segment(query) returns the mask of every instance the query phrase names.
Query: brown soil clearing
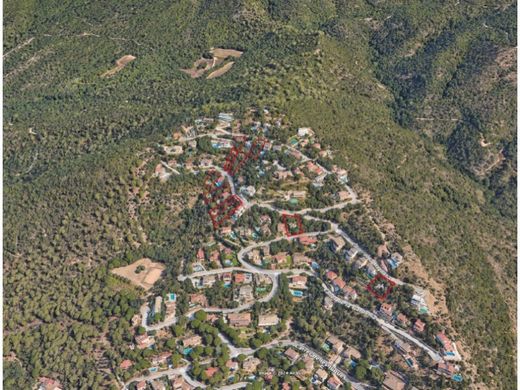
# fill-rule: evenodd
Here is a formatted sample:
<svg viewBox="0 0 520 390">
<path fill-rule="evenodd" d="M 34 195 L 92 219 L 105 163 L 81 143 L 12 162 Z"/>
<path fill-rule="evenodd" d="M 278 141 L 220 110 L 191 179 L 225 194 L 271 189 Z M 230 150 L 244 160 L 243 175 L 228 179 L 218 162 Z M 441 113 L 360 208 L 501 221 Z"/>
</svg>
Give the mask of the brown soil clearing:
<svg viewBox="0 0 520 390">
<path fill-rule="evenodd" d="M 110 77 L 112 76 L 121 70 L 129 63 L 136 59 L 136 57 L 132 55 L 126 55 L 115 61 L 117 65 L 113 68 L 102 74 L 102 77 Z"/>
<path fill-rule="evenodd" d="M 127 266 L 113 269 L 111 272 L 128 280 L 132 283 L 142 288 L 146 291 L 149 290 L 160 277 L 165 268 L 164 264 L 154 262 L 148 258 L 143 258 Z M 134 272 L 141 264 L 145 269 L 139 273 Z"/>
</svg>

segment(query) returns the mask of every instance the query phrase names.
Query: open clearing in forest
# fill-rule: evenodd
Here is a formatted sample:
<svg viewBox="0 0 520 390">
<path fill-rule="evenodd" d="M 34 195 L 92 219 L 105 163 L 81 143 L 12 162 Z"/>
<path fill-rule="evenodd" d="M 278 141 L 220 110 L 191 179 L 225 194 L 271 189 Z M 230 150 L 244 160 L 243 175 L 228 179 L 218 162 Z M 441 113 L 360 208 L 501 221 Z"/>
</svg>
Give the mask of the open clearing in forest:
<svg viewBox="0 0 520 390">
<path fill-rule="evenodd" d="M 210 73 L 206 78 L 210 79 L 218 77 L 224 74 L 230 70 L 234 63 L 234 61 L 223 63 L 230 57 L 239 58 L 243 52 L 233 49 L 211 48 L 209 52 L 212 56 L 212 58 L 208 58 L 202 57 L 195 61 L 191 68 L 183 69 L 179 69 L 183 72 L 189 75 L 193 78 L 198 78 L 202 76 L 207 72 L 215 68 L 224 63 L 224 65 L 220 68 Z"/>
<path fill-rule="evenodd" d="M 235 62 L 229 62 L 225 64 L 225 65 L 218 69 L 219 70 L 214 71 L 207 76 L 207 79 L 210 79 L 218 77 L 224 74 L 230 70 L 234 63 Z"/>
<path fill-rule="evenodd" d="M 127 266 L 113 269 L 111 272 L 128 280 L 132 283 L 142 288 L 146 291 L 149 290 L 160 277 L 165 268 L 164 264 L 158 263 L 154 263 L 150 258 L 143 258 Z M 139 266 L 145 267 L 142 271 L 136 274 L 136 271 Z"/>
<path fill-rule="evenodd" d="M 136 57 L 132 55 L 126 55 L 115 61 L 116 62 L 116 66 L 102 74 L 102 77 L 110 77 L 112 76 L 121 70 L 129 63 L 136 59 Z"/>
</svg>

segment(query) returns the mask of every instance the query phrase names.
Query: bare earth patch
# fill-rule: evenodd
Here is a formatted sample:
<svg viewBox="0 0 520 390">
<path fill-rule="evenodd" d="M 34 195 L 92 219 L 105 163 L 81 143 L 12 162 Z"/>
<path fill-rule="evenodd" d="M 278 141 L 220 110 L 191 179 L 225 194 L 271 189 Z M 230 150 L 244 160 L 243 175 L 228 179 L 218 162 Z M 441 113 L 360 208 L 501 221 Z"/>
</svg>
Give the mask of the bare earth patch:
<svg viewBox="0 0 520 390">
<path fill-rule="evenodd" d="M 116 66 L 113 68 L 104 73 L 103 73 L 101 77 L 110 77 L 112 76 L 121 70 L 129 63 L 136 59 L 136 57 L 132 55 L 125 55 L 116 61 Z"/>
<path fill-rule="evenodd" d="M 207 72 L 223 64 L 228 57 L 239 58 L 243 52 L 234 49 L 210 48 L 210 53 L 214 57 L 210 59 L 202 57 L 195 61 L 191 68 L 179 69 L 193 78 L 198 78 L 202 76 Z M 234 63 L 234 61 L 232 61 L 224 64 L 221 68 L 214 71 L 207 76 L 207 80 L 218 77 L 224 74 L 230 70 Z"/>
<path fill-rule="evenodd" d="M 154 263 L 150 258 L 143 258 L 127 266 L 113 269 L 111 272 L 128 280 L 132 283 L 142 288 L 147 292 L 157 281 L 166 267 L 162 263 Z M 143 266 L 144 270 L 138 273 L 135 272 L 139 266 Z"/>
<path fill-rule="evenodd" d="M 207 79 L 210 79 L 218 77 L 224 74 L 230 70 L 234 63 L 235 62 L 229 62 L 223 66 L 219 69 L 215 71 L 214 71 L 207 76 Z"/>
</svg>

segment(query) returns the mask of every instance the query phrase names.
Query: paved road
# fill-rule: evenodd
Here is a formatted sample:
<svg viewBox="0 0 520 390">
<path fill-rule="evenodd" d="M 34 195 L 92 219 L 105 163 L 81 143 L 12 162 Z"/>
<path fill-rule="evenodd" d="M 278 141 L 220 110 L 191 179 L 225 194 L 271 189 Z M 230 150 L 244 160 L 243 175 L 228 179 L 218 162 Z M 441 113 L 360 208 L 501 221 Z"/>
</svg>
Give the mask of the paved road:
<svg viewBox="0 0 520 390">
<path fill-rule="evenodd" d="M 349 307 L 360 314 L 370 318 L 377 322 L 382 328 L 388 332 L 406 339 L 420 348 L 427 352 L 434 361 L 439 362 L 443 360 L 439 353 L 423 342 L 409 334 L 403 330 L 398 328 L 387 322 L 373 313 L 363 308 L 337 296 L 330 290 L 326 284 L 322 282 L 322 286 L 325 292 L 331 299 L 339 304 Z"/>
<path fill-rule="evenodd" d="M 332 229 L 320 232 L 308 232 L 290 237 L 280 237 L 264 242 L 254 243 L 243 248 L 238 252 L 237 257 L 242 267 L 235 267 L 197 272 L 186 276 L 180 276 L 179 280 L 236 271 L 266 274 L 271 278 L 273 286 L 269 294 L 258 301 L 266 302 L 272 299 L 278 290 L 278 276 L 283 273 L 292 273 L 296 274 L 303 273 L 316 276 L 313 272 L 303 269 L 281 270 L 267 270 L 251 264 L 244 257 L 252 250 L 283 240 L 293 240 L 303 236 L 317 236 L 334 232 L 340 235 L 361 254 L 367 258 L 377 271 L 386 276 L 398 285 L 405 284 L 400 280 L 389 276 L 369 254 L 365 251 L 341 229 L 338 224 L 331 221 L 309 215 L 311 211 L 323 213 L 333 209 L 340 209 L 349 204 L 358 202 L 357 196 L 348 185 L 344 185 L 351 196 L 352 200 L 319 209 L 306 209 L 295 211 L 277 209 L 268 202 L 255 203 L 242 199 L 247 209 L 255 204 L 279 213 L 296 214 L 302 215 L 305 219 L 329 223 Z M 336 296 L 323 281 L 322 286 L 326 294 L 337 303 L 349 307 L 358 313 L 373 320 L 386 331 L 394 337 L 404 338 L 427 352 L 434 361 L 442 361 L 442 357 L 429 346 L 411 335 L 387 322 L 373 313 L 355 304 Z M 354 389 L 366 389 L 368 386 L 358 382 L 341 369 L 331 364 L 318 352 L 303 344 L 289 340 L 284 341 L 273 341 L 263 347 L 284 346 L 291 345 L 305 352 L 333 372 L 340 378 L 351 383 Z M 145 324 L 149 309 L 147 305 L 143 305 L 140 312 L 143 316 L 143 326 L 148 330 L 155 330 L 174 324 L 177 319 L 172 319 L 167 322 L 150 326 Z M 254 354 L 255 350 L 248 348 L 235 348 L 224 335 L 218 334 L 223 342 L 229 346 L 231 356 L 235 357 L 241 354 L 248 355 Z M 252 302 L 233 309 L 211 308 L 206 308 L 205 311 L 226 313 L 237 312 L 248 309 L 255 303 Z M 236 194 L 233 178 L 220 167 L 212 166 L 225 176 L 229 183 L 233 194 Z M 230 390 L 245 387 L 245 382 L 222 387 Z M 326 168 L 321 167 L 326 173 L 331 174 Z M 305 161 L 311 160 L 304 155 Z M 163 372 L 157 375 L 161 376 L 165 374 Z"/>
</svg>

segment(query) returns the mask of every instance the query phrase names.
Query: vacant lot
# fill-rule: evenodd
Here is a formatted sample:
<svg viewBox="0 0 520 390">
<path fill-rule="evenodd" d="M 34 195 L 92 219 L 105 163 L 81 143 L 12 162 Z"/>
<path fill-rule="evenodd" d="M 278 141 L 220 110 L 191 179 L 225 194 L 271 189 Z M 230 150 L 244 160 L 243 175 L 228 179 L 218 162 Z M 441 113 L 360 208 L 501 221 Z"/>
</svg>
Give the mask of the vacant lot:
<svg viewBox="0 0 520 390">
<path fill-rule="evenodd" d="M 239 58 L 242 54 L 243 52 L 237 50 L 229 49 L 215 48 L 210 50 L 210 53 L 215 57 L 225 59 L 228 57 L 232 57 Z"/>
<path fill-rule="evenodd" d="M 235 62 L 228 62 L 230 63 L 226 63 L 225 65 L 209 74 L 206 79 L 210 79 L 218 77 L 224 74 L 230 70 L 234 63 Z"/>
<path fill-rule="evenodd" d="M 129 63 L 136 59 L 136 57 L 132 55 L 126 55 L 115 61 L 117 65 L 113 68 L 102 74 L 102 77 L 110 77 L 112 76 L 121 70 Z"/>
<path fill-rule="evenodd" d="M 149 290 L 160 277 L 165 268 L 164 264 L 154 262 L 148 258 L 143 258 L 127 266 L 113 269 L 111 272 L 124 278 L 129 280 L 132 283 L 144 289 L 145 291 Z M 138 267 L 143 270 L 137 273 Z"/>
<path fill-rule="evenodd" d="M 233 49 L 211 48 L 209 52 L 214 58 L 210 59 L 202 57 L 195 61 L 192 67 L 187 69 L 179 69 L 183 72 L 189 75 L 193 78 L 198 78 L 207 72 L 221 65 L 228 57 L 239 58 L 243 52 Z M 234 63 L 233 61 L 226 63 L 220 68 L 210 73 L 206 78 L 210 79 L 218 77 L 230 70 Z"/>
</svg>

